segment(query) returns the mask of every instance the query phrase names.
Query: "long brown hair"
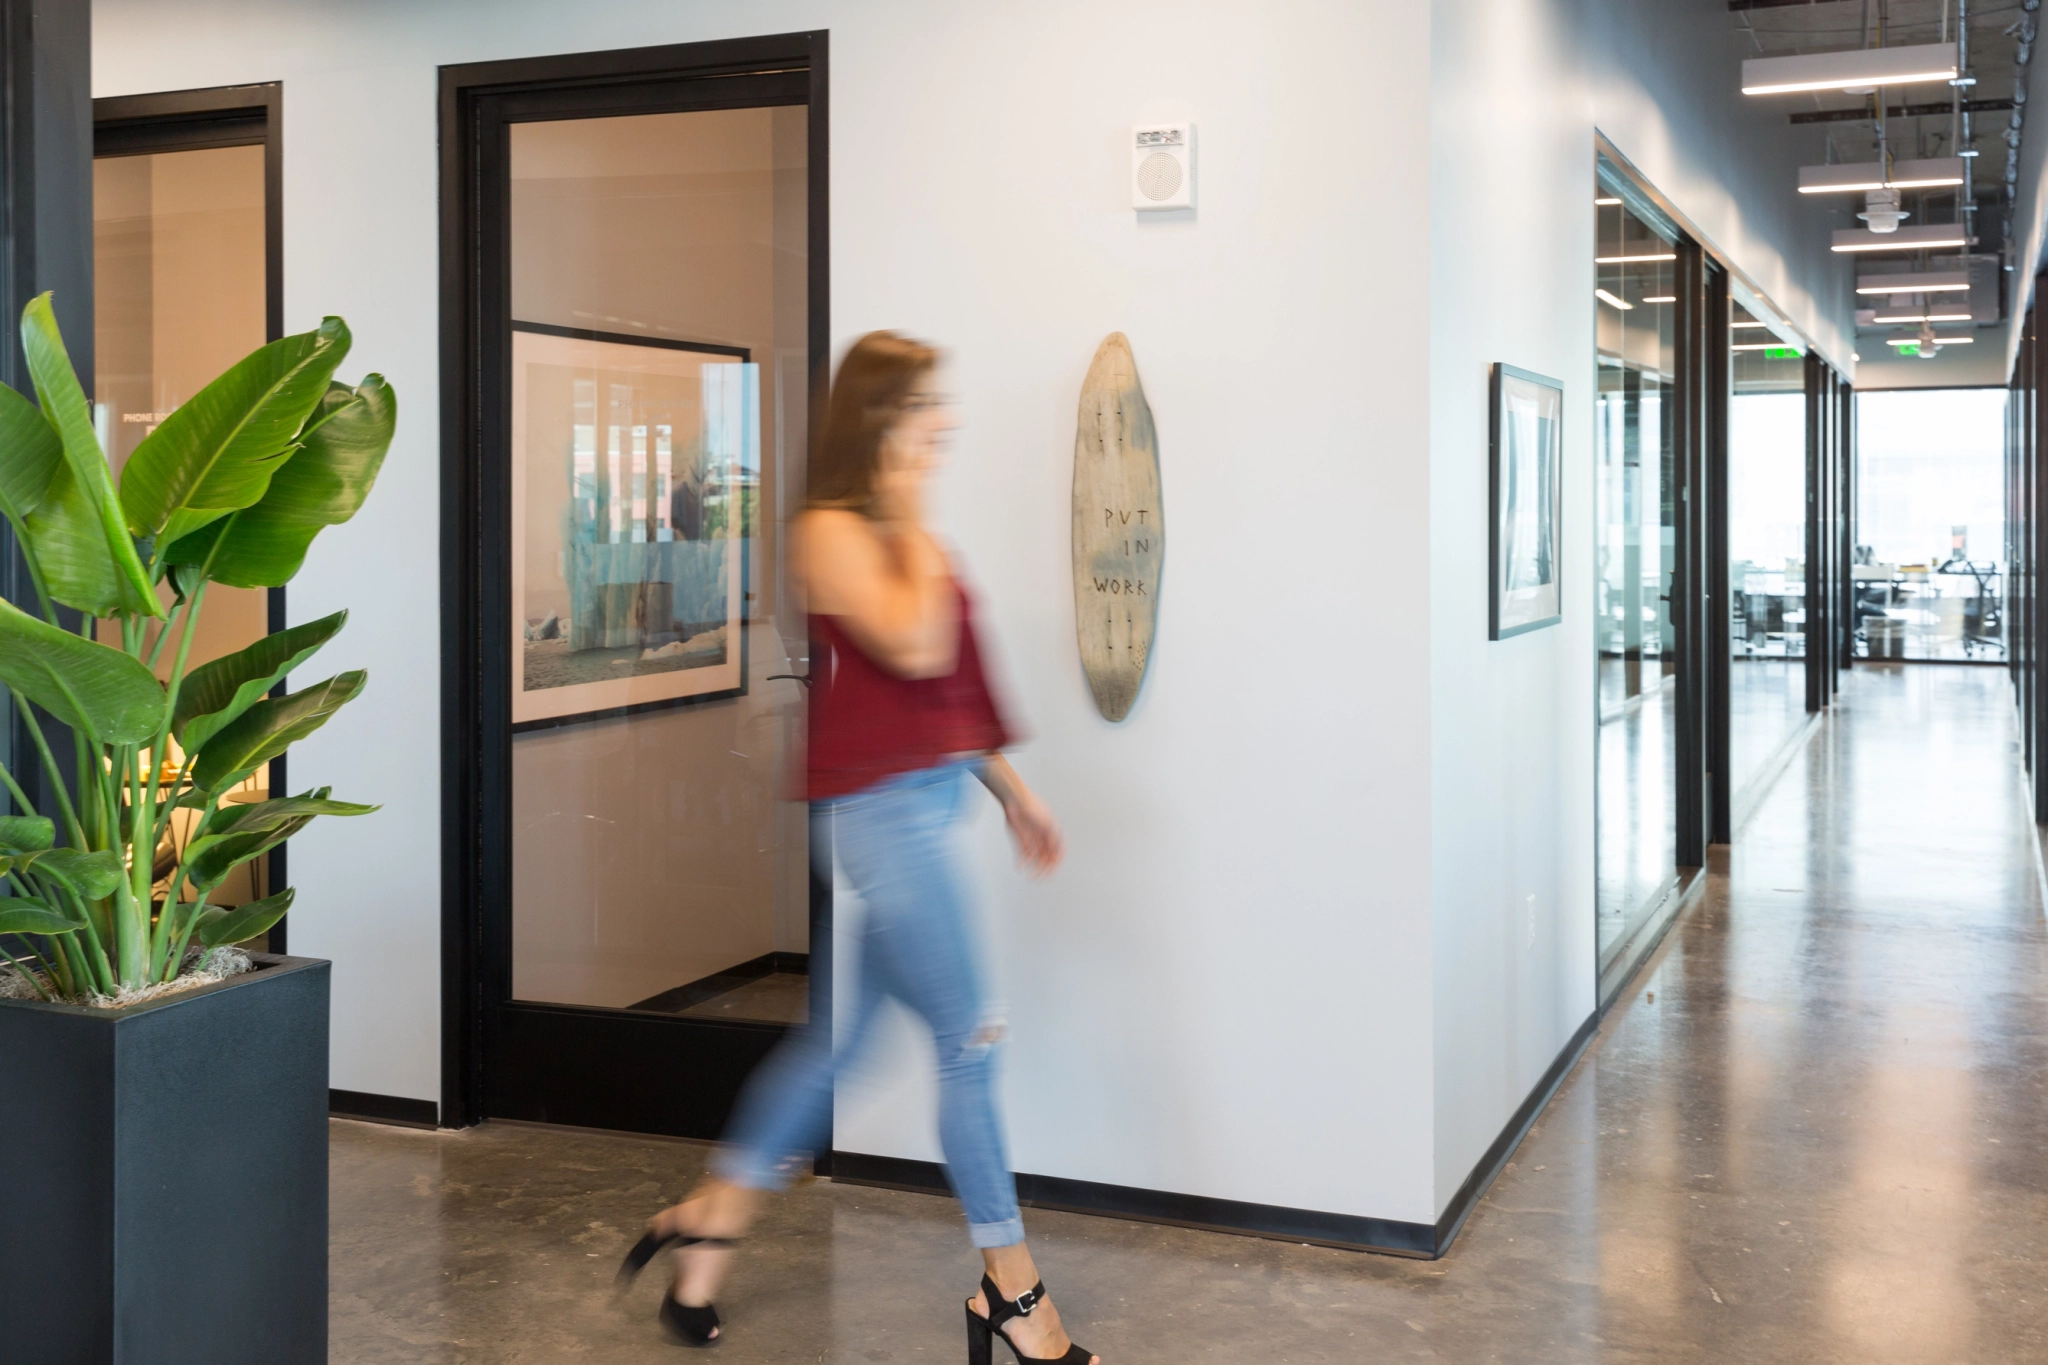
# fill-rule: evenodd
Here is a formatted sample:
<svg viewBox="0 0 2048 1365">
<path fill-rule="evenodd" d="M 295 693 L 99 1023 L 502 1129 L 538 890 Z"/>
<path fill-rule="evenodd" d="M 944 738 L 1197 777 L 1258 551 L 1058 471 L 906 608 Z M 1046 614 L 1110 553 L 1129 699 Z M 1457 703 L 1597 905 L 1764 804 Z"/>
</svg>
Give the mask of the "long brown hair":
<svg viewBox="0 0 2048 1365">
<path fill-rule="evenodd" d="M 874 484 L 884 438 L 902 415 L 911 391 L 939 362 L 937 349 L 886 329 L 861 336 L 843 357 L 832 385 L 824 429 L 811 454 L 806 502 L 808 508 L 838 508 L 873 517 Z"/>
</svg>

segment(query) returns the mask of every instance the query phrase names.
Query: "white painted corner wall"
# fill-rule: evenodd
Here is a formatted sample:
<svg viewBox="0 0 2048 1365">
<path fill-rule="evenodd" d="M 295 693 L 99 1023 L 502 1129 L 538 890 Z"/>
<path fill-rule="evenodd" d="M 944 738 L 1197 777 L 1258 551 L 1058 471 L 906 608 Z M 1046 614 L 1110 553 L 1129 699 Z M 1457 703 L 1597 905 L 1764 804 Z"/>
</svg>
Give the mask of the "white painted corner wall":
<svg viewBox="0 0 2048 1365">
<path fill-rule="evenodd" d="M 1689 228 L 1754 283 L 1843 370 L 1852 368 L 1851 280 L 1831 252 L 1827 211 L 1796 195 L 1798 153 L 1781 104 L 1739 96 L 1741 45 L 1722 4 L 1642 4 L 1636 0 L 1433 0 L 1430 57 L 1430 729 L 1434 1210 L 1441 1212 L 1595 1006 L 1593 763 L 1596 715 L 1594 653 L 1594 141 L 1599 134 L 1677 210 Z M 1487 640 L 1488 372 L 1497 360 L 1564 381 L 1564 617 L 1561 625 L 1493 643 Z"/>
<path fill-rule="evenodd" d="M 413 1098 L 438 1098 L 440 897 L 436 67 L 452 63 L 820 28 L 831 30 L 833 331 L 840 345 L 870 327 L 898 326 L 948 346 L 965 424 L 939 506 L 973 571 L 1029 741 L 1015 760 L 1066 820 L 1070 863 L 1044 884 L 1019 878 L 989 809 L 971 835 L 1013 1037 L 1004 1078 L 1015 1166 L 1028 1172 L 1341 1213 L 1429 1223 L 1592 1004 L 1592 662 L 1590 619 L 1593 130 L 1599 128 L 1825 347 L 1840 343 L 1839 298 L 1803 290 L 1826 243 L 1785 207 L 1759 137 L 1723 99 L 1738 59 L 1716 5 L 1679 15 L 1621 0 L 1306 0 L 1280 7 L 1142 0 L 965 6 L 943 0 L 438 0 L 97 0 L 95 94 L 283 81 L 287 326 L 342 312 L 358 338 L 347 371 L 383 370 L 401 395 L 400 433 L 377 491 L 356 521 L 321 538 L 291 594 L 292 619 L 354 610 L 323 666 L 370 668 L 371 687 L 341 721 L 295 750 L 293 779 L 387 806 L 373 818 L 317 826 L 294 841 L 293 949 L 335 960 L 334 1086 Z M 1168 545 L 1153 672 L 1129 721 L 1112 727 L 1095 716 L 1075 658 L 1067 542 L 1073 418 L 1087 360 L 1108 330 L 1127 333 L 1160 428 Z M 1566 624 L 1496 645 L 1485 642 L 1486 365 L 1497 359 L 1556 375 L 1567 385 Z M 928 1083 L 887 1066 L 841 1102 L 840 1147 L 931 1158 Z M 1196 210 L 1139 219 L 1124 190 L 1130 125 L 1181 118 L 1196 124 Z"/>
</svg>

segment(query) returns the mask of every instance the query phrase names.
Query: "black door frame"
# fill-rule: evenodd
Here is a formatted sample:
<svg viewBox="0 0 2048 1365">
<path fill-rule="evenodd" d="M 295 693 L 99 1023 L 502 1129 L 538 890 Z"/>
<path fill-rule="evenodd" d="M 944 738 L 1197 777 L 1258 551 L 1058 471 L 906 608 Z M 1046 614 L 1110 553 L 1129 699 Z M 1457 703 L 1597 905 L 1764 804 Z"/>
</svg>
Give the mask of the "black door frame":
<svg viewBox="0 0 2048 1365">
<path fill-rule="evenodd" d="M 507 210 L 489 169 L 508 120 L 803 103 L 809 108 L 808 376 L 814 412 L 821 412 L 830 344 L 829 305 L 827 34 L 812 32 L 449 66 L 440 68 L 442 578 L 443 1042 L 441 1123 L 460 1128 L 491 1115 L 693 1137 L 715 1137 L 739 1082 L 786 1030 L 776 1025 L 512 1001 L 510 991 L 510 742 L 506 628 L 488 606 L 509 572 L 501 535 L 503 486 L 483 459 L 509 372 L 509 274 L 501 247 Z M 812 874 L 811 1020 L 829 1027 L 830 886 Z M 664 1075 L 680 1040 L 703 1065 L 696 1076 Z"/>
<path fill-rule="evenodd" d="M 265 341 L 275 341 L 284 336 L 282 156 L 282 85 L 276 81 L 241 85 L 104 97 L 93 100 L 93 158 L 136 155 L 237 146 L 264 147 L 265 263 Z M 266 855 L 266 884 L 272 888 L 288 886 L 288 840 Z M 268 589 L 266 629 L 274 633 L 288 627 L 286 587 Z M 269 951 L 287 952 L 289 914 L 268 931 Z M 271 760 L 269 779 L 277 793 L 288 791 L 287 756 Z M 287 684 L 280 681 L 270 695 L 284 696 Z"/>
</svg>

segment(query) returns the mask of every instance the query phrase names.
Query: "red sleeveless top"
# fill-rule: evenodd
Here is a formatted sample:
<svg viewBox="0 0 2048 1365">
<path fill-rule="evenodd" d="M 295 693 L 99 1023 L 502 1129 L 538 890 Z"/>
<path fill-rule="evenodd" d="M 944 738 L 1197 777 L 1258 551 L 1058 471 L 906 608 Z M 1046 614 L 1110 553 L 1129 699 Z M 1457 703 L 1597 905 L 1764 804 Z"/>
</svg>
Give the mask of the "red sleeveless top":
<svg viewBox="0 0 2048 1365">
<path fill-rule="evenodd" d="M 974 633 L 971 598 L 956 581 L 960 615 L 955 670 L 942 678 L 907 679 L 888 672 L 866 655 L 832 616 L 811 615 L 810 630 L 813 652 L 808 703 L 807 797 L 813 801 L 851 794 L 896 774 L 932 767 L 950 756 L 999 750 L 1013 738 L 988 687 Z"/>
</svg>

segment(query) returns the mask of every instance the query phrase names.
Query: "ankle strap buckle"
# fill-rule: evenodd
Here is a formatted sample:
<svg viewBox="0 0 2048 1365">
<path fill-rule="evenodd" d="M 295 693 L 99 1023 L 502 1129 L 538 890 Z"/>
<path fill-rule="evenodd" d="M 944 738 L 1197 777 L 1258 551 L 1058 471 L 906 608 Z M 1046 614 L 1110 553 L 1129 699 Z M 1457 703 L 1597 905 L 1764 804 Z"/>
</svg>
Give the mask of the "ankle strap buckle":
<svg viewBox="0 0 2048 1365">
<path fill-rule="evenodd" d="M 1025 1291 L 1012 1301 L 1019 1315 L 1026 1316 L 1031 1314 L 1044 1294 L 1042 1283 L 1029 1290 Z"/>
</svg>

